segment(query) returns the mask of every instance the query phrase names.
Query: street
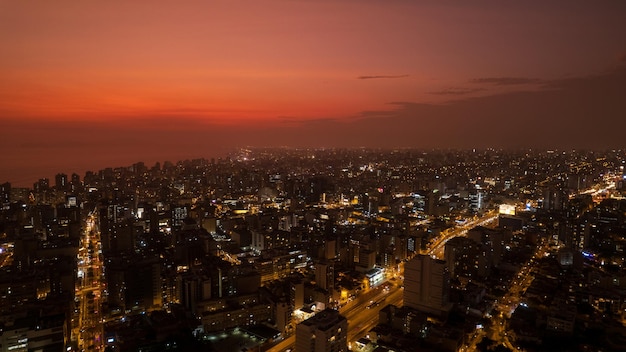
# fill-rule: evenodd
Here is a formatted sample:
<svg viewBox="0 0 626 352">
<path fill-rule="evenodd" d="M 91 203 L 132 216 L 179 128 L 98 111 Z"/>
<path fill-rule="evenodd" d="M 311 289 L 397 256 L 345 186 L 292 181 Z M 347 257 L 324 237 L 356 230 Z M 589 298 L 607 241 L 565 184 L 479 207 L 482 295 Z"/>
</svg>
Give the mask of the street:
<svg viewBox="0 0 626 352">
<path fill-rule="evenodd" d="M 104 351 L 102 313 L 101 309 L 102 301 L 102 290 L 104 286 L 103 275 L 103 266 L 100 255 L 101 251 L 100 234 L 97 227 L 97 218 L 93 215 L 89 215 L 86 220 L 83 235 L 81 239 L 78 257 L 75 303 L 72 330 L 72 341 L 79 351 Z"/>
</svg>

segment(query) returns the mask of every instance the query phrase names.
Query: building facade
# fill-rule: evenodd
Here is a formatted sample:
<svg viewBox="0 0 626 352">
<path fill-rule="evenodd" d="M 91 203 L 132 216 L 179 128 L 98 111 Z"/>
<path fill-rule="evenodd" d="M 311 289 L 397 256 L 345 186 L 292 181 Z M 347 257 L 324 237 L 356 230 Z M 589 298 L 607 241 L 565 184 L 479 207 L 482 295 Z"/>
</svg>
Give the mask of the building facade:
<svg viewBox="0 0 626 352">
<path fill-rule="evenodd" d="M 296 330 L 296 337 L 295 352 L 341 352 L 348 351 L 347 340 L 347 334 L 348 326 L 347 319 L 334 310 L 330 309 L 326 309 L 297 325 Z"/>
</svg>

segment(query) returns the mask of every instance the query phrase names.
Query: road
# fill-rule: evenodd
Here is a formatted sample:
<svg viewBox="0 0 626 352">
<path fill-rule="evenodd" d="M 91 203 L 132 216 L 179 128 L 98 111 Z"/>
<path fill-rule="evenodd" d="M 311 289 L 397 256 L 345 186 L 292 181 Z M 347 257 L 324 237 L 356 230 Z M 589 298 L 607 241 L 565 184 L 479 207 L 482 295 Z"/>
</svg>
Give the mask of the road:
<svg viewBox="0 0 626 352">
<path fill-rule="evenodd" d="M 508 334 L 508 320 L 515 309 L 521 302 L 522 295 L 531 284 L 533 280 L 532 271 L 540 259 L 549 253 L 550 249 L 549 241 L 545 239 L 537 248 L 533 256 L 519 271 L 512 281 L 508 291 L 497 300 L 496 311 L 491 320 L 491 326 L 489 331 L 478 331 L 472 337 L 460 350 L 464 352 L 469 351 L 475 351 L 477 345 L 485 335 L 489 334 L 492 340 L 500 342 L 509 349 L 515 351 L 520 349 L 514 345 L 512 337 Z"/>
<path fill-rule="evenodd" d="M 7 267 L 11 265 L 12 261 L 12 254 L 10 253 L 3 253 L 1 254 L 0 255 L 0 268 L 5 266 Z"/>
<path fill-rule="evenodd" d="M 348 343 L 352 344 L 360 338 L 366 335 L 366 333 L 378 324 L 378 312 L 387 305 L 392 304 L 398 306 L 402 306 L 403 302 L 403 288 L 395 285 L 390 286 L 390 290 L 384 290 L 382 285 L 361 293 L 357 298 L 340 308 L 340 313 L 348 319 Z M 468 221 L 464 224 L 448 230 L 444 232 L 438 237 L 434 239 L 428 244 L 427 249 L 420 253 L 435 256 L 442 258 L 446 242 L 452 238 L 466 235 L 467 231 L 477 226 L 484 226 L 491 223 L 497 219 L 498 215 L 496 211 L 490 211 L 479 218 Z M 283 352 L 293 348 L 295 344 L 295 335 L 291 335 L 284 340 L 267 350 L 269 352 Z M 379 302 L 381 303 L 372 305 L 372 302 Z"/>
<path fill-rule="evenodd" d="M 403 297 L 403 288 L 395 285 L 390 285 L 388 290 L 384 289 L 384 284 L 364 292 L 355 299 L 338 310 L 348 321 L 348 343 L 350 344 L 362 337 L 370 330 L 378 324 L 378 315 L 380 310 L 389 304 L 401 306 Z M 267 352 L 282 352 L 293 348 L 295 344 L 295 334 L 294 334 L 267 350 Z M 381 303 L 373 305 L 369 308 L 364 308 L 372 304 L 369 302 L 379 302 Z"/>
<path fill-rule="evenodd" d="M 388 292 L 384 292 L 375 298 L 374 302 L 381 298 L 386 299 L 380 303 L 370 308 L 363 309 L 359 307 L 343 314 L 348 320 L 348 343 L 350 345 L 365 335 L 378 324 L 379 311 L 389 304 L 397 306 L 402 306 L 403 302 L 403 288 L 393 286 Z"/>
<path fill-rule="evenodd" d="M 465 224 L 457 226 L 452 229 L 448 229 L 441 233 L 441 235 L 431 240 L 425 250 L 421 251 L 421 254 L 424 254 L 437 257 L 439 259 L 443 259 L 445 246 L 446 242 L 451 239 L 457 237 L 465 236 L 469 230 L 477 226 L 484 226 L 489 224 L 498 219 L 498 211 L 492 210 L 479 218 L 467 221 Z"/>
<path fill-rule="evenodd" d="M 75 298 L 76 306 L 74 312 L 72 331 L 72 340 L 79 351 L 104 351 L 102 314 L 101 309 L 102 301 L 102 289 L 104 285 L 102 263 L 100 254 L 101 250 L 100 235 L 97 226 L 97 218 L 93 214 L 86 219 L 83 235 L 81 239 L 78 257 L 78 273 Z"/>
<path fill-rule="evenodd" d="M 492 324 L 489 332 L 485 332 L 475 333 L 469 341 L 459 351 L 475 351 L 477 345 L 486 333 L 491 333 L 490 338 L 501 343 L 511 350 L 520 350 L 514 344 L 513 338 L 508 334 L 508 320 L 515 309 L 520 305 L 522 296 L 531 284 L 534 278 L 532 274 L 532 270 L 537 264 L 540 258 L 549 255 L 551 249 L 549 240 L 545 239 L 537 247 L 533 256 L 519 271 L 512 281 L 508 291 L 497 300 L 496 311 L 492 318 Z M 591 194 L 594 198 L 594 203 L 600 201 L 604 198 L 595 198 L 606 193 L 615 187 L 615 183 L 609 178 L 604 183 L 596 185 L 588 190 L 582 190 L 571 197 L 574 197 L 579 194 Z"/>
<path fill-rule="evenodd" d="M 13 261 L 13 252 L 14 244 L 12 243 L 7 243 L 3 244 L 0 244 L 0 268 L 5 267 L 7 267 L 11 265 Z"/>
</svg>

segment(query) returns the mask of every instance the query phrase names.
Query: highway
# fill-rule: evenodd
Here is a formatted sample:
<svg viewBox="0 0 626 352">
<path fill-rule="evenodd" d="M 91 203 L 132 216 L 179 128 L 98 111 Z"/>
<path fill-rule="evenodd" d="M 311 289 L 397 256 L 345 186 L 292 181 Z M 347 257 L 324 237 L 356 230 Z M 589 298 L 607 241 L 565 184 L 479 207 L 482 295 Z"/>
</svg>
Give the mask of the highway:
<svg viewBox="0 0 626 352">
<path fill-rule="evenodd" d="M 103 273 L 100 253 L 101 249 L 100 236 L 97 226 L 97 220 L 93 214 L 86 219 L 83 235 L 81 239 L 78 257 L 78 275 L 76 283 L 75 301 L 76 305 L 74 312 L 72 331 L 72 340 L 80 351 L 104 351 L 103 338 L 103 328 L 101 307 L 102 303 L 102 290 L 104 286 Z"/>
<path fill-rule="evenodd" d="M 14 244 L 12 243 L 7 243 L 3 244 L 0 244 L 0 268 L 5 267 L 7 267 L 11 265 L 13 261 L 13 250 Z"/>
<path fill-rule="evenodd" d="M 355 299 L 339 309 L 339 311 L 348 321 L 348 344 L 352 343 L 364 336 L 370 330 L 378 324 L 378 312 L 388 304 L 393 304 L 400 307 L 402 303 L 403 288 L 396 285 L 390 285 L 388 290 L 384 289 L 384 284 L 375 288 L 367 290 L 360 295 Z M 284 340 L 267 350 L 267 352 L 281 352 L 289 350 L 293 348 L 295 344 L 295 333 Z M 369 302 L 379 302 L 381 303 L 373 305 L 369 308 L 364 308 L 372 304 Z"/>
<path fill-rule="evenodd" d="M 392 286 L 388 292 L 383 292 L 374 299 L 374 302 L 381 298 L 385 298 L 382 302 L 369 308 L 363 309 L 359 307 L 348 312 L 342 313 L 348 320 L 348 343 L 350 345 L 365 335 L 378 324 L 378 316 L 380 310 L 389 304 L 397 306 L 402 306 L 403 302 L 403 288 Z"/>
<path fill-rule="evenodd" d="M 380 286 L 364 291 L 356 298 L 339 309 L 339 312 L 348 319 L 348 343 L 350 345 L 367 334 L 367 332 L 378 324 L 378 312 L 387 305 L 392 304 L 398 306 L 402 306 L 403 302 L 403 289 L 397 285 L 390 285 L 388 290 L 384 289 L 385 284 L 381 284 Z M 438 257 L 442 260 L 445 247 L 445 243 L 452 238 L 466 235 L 467 231 L 477 226 L 484 226 L 494 222 L 498 218 L 498 214 L 496 210 L 488 212 L 479 218 L 468 221 L 464 224 L 443 232 L 440 236 L 434 239 L 430 242 L 425 250 L 420 253 Z M 282 352 L 287 351 L 293 348 L 295 344 L 295 333 L 267 350 L 269 352 Z M 371 304 L 378 302 L 378 304 Z"/>
<path fill-rule="evenodd" d="M 485 226 L 497 220 L 499 215 L 497 211 L 491 210 L 479 218 L 467 221 L 465 224 L 458 226 L 452 229 L 448 229 L 442 232 L 441 235 L 431 240 L 426 249 L 421 251 L 421 254 L 437 257 L 439 259 L 443 259 L 446 242 L 452 238 L 465 236 L 469 230 L 477 226 Z"/>
<path fill-rule="evenodd" d="M 7 267 L 11 265 L 12 261 L 12 254 L 10 253 L 2 253 L 4 254 L 0 254 L 0 268 L 3 267 Z"/>
</svg>

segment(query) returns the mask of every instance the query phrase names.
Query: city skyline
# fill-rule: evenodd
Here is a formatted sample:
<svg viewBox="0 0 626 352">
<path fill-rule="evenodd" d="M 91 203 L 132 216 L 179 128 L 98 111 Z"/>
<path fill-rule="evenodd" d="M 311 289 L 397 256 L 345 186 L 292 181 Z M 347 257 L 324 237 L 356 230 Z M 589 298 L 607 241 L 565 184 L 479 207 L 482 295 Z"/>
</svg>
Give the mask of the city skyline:
<svg viewBox="0 0 626 352">
<path fill-rule="evenodd" d="M 626 256 L 626 156 L 623 150 L 593 151 L 422 150 L 243 148 L 226 159 L 198 159 L 152 165 L 141 163 L 70 176 L 59 173 L 53 180 L 40 179 L 29 189 L 0 183 L 0 350 L 131 351 L 141 350 L 310 352 L 345 351 L 507 351 L 620 350 L 626 333 Z"/>
<path fill-rule="evenodd" d="M 618 1 L 590 4 L 579 2 L 556 2 L 548 4 L 506 4 L 490 1 L 456 4 L 425 1 L 413 2 L 342 1 L 338 2 L 186 2 L 83 3 L 34 1 L 4 3 L 0 12 L 0 36 L 6 52 L 0 58 L 1 181 L 24 187 L 59 172 L 71 174 L 134 163 L 222 156 L 234 148 L 244 146 L 268 147 L 283 146 L 314 148 L 543 148 L 608 149 L 625 147 L 621 133 L 626 127 L 623 92 L 626 87 L 625 5 Z"/>
</svg>

